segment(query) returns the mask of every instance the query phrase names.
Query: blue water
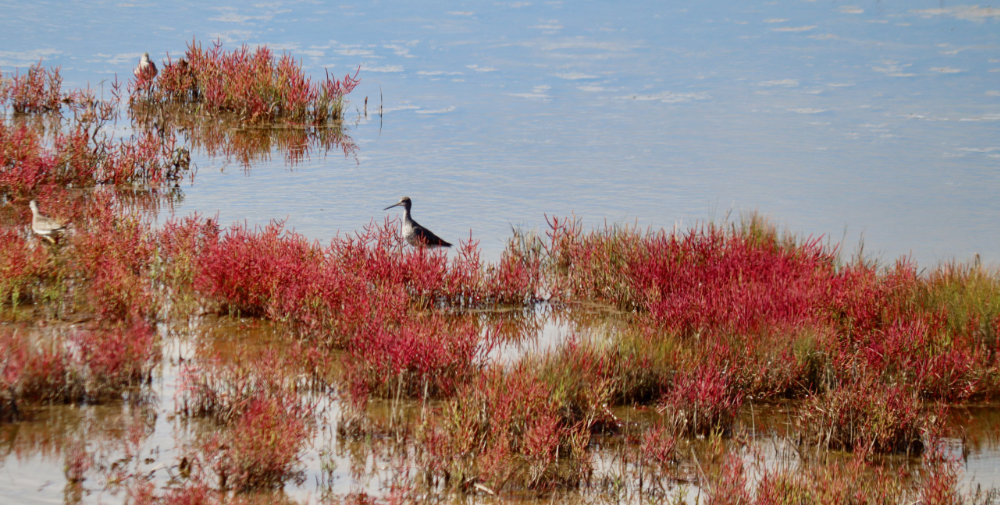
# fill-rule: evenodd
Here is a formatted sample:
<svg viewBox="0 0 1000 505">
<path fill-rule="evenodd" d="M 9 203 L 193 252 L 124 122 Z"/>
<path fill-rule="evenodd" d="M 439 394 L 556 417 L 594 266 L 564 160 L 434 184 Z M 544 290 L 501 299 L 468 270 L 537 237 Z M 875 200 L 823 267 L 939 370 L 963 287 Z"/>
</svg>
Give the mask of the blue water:
<svg viewBox="0 0 1000 505">
<path fill-rule="evenodd" d="M 223 224 L 287 218 L 288 226 L 321 241 L 385 218 L 382 208 L 409 194 L 414 199 L 414 216 L 446 240 L 479 239 L 487 258 L 497 257 L 512 226 L 545 230 L 544 215 L 575 215 L 592 227 L 615 222 L 665 229 L 757 210 L 795 234 L 828 237 L 850 255 L 863 237 L 866 254 L 888 261 L 909 254 L 923 266 L 980 254 L 987 263 L 1000 264 L 1000 206 L 994 198 L 1000 188 L 1000 8 L 921 2 L 634 2 L 628 3 L 557 2 L 348 2 L 335 5 L 279 2 L 253 5 L 189 2 L 175 4 L 4 2 L 0 26 L 0 67 L 6 74 L 38 61 L 61 66 L 68 85 L 99 87 L 117 76 L 127 78 L 141 53 L 148 50 L 156 61 L 182 54 L 188 40 L 220 40 L 228 47 L 262 44 L 294 54 L 312 75 L 345 74 L 360 66 L 362 83 L 351 96 L 346 125 L 359 147 L 356 157 L 332 153 L 288 169 L 280 152 L 245 172 L 236 162 L 194 154 L 200 172 L 176 212 L 218 215 Z"/>
</svg>

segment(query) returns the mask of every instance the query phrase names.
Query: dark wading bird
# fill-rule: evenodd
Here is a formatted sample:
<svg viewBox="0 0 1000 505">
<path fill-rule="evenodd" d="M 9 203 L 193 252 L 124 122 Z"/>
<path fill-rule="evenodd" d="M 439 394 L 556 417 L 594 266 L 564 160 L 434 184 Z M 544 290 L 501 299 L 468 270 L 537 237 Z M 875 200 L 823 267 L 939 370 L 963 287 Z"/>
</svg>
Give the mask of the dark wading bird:
<svg viewBox="0 0 1000 505">
<path fill-rule="evenodd" d="M 53 236 L 62 233 L 66 227 L 66 221 L 52 218 L 44 215 L 40 213 L 38 206 L 35 200 L 29 201 L 29 207 L 32 213 L 32 231 L 36 234 L 47 240 L 51 243 L 56 244 Z"/>
<path fill-rule="evenodd" d="M 412 203 L 410 197 L 404 196 L 395 204 L 385 208 L 384 210 L 399 206 L 403 206 L 405 210 L 404 219 L 402 226 L 402 232 L 403 236 L 409 244 L 415 247 L 451 247 L 451 244 L 438 237 L 434 233 L 420 225 L 412 219 L 410 214 Z"/>
</svg>

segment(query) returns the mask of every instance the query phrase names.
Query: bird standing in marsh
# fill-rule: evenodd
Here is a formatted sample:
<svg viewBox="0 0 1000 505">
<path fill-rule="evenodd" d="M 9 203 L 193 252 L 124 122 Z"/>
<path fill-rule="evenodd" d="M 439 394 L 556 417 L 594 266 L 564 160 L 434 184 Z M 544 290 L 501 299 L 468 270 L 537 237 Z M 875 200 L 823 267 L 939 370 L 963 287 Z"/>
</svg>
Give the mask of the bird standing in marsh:
<svg viewBox="0 0 1000 505">
<path fill-rule="evenodd" d="M 135 77 L 139 80 L 152 80 L 157 74 L 157 69 L 155 63 L 150 59 L 147 51 L 141 58 L 140 62 L 134 70 Z"/>
<path fill-rule="evenodd" d="M 40 212 L 36 201 L 32 199 L 29 203 L 29 207 L 32 213 L 32 231 L 36 234 L 54 244 L 56 242 L 54 237 L 64 232 L 67 224 L 66 220 L 55 219 L 44 215 Z"/>
<path fill-rule="evenodd" d="M 402 232 L 403 236 L 408 243 L 415 247 L 451 247 L 452 244 L 445 241 L 426 228 L 422 226 L 412 219 L 411 212 L 412 202 L 408 196 L 403 196 L 397 203 L 385 208 L 384 210 L 399 206 L 403 206 L 405 211 L 402 227 Z"/>
</svg>

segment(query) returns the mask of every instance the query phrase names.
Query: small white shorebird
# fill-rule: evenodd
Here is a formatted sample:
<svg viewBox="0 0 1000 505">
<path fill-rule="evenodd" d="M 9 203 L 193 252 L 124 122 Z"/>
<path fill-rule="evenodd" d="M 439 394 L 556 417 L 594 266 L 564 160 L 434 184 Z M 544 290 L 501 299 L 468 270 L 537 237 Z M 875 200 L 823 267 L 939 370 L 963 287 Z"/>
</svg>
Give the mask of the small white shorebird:
<svg viewBox="0 0 1000 505">
<path fill-rule="evenodd" d="M 148 52 L 143 54 L 138 65 L 134 70 L 134 74 L 137 79 L 144 80 L 149 80 L 154 78 L 157 74 L 157 69 L 154 62 L 150 60 Z"/>
<path fill-rule="evenodd" d="M 412 204 L 411 199 L 404 195 L 397 203 L 385 208 L 384 210 L 399 206 L 403 206 L 405 210 L 402 228 L 403 236 L 409 244 L 415 247 L 451 247 L 452 244 L 445 241 L 413 220 L 410 213 Z"/>
<path fill-rule="evenodd" d="M 66 229 L 67 221 L 51 218 L 40 213 L 38 206 L 35 200 L 30 200 L 29 207 L 32 213 L 32 231 L 43 238 L 54 244 L 56 242 L 53 236 L 61 233 Z"/>
</svg>

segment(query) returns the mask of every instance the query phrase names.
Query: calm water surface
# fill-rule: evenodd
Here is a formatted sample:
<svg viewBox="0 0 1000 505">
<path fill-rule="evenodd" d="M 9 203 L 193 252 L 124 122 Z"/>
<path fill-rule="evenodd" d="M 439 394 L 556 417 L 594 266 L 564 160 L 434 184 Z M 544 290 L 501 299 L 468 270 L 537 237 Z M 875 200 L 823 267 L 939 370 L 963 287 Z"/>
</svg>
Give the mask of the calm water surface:
<svg viewBox="0 0 1000 505">
<path fill-rule="evenodd" d="M 1000 178 L 1000 8 L 926 1 L 633 2 L 625 6 L 594 2 L 347 2 L 335 4 L 283 2 L 249 5 L 210 2 L 66 4 L 43 2 L 0 2 L 5 14 L 0 21 L 0 70 L 22 70 L 38 60 L 62 67 L 67 85 L 99 87 L 116 76 L 127 77 L 142 51 L 157 59 L 181 55 L 188 41 L 220 39 L 228 47 L 261 44 L 293 53 L 317 78 L 327 69 L 339 76 L 361 67 L 362 83 L 350 97 L 349 133 L 359 146 L 356 156 L 317 155 L 289 170 L 280 153 L 246 171 L 236 162 L 194 154 L 200 172 L 176 212 L 217 215 L 223 224 L 287 218 L 288 226 L 321 241 L 385 218 L 382 209 L 405 194 L 414 198 L 414 217 L 448 240 L 479 239 L 487 259 L 498 256 L 512 226 L 544 230 L 544 215 L 577 215 L 590 227 L 619 222 L 666 229 L 756 209 L 796 234 L 828 237 L 852 254 L 863 236 L 866 252 L 888 261 L 909 253 L 923 266 L 980 254 L 987 263 L 1000 264 Z M 368 96 L 368 118 L 361 110 Z"/>
<path fill-rule="evenodd" d="M 183 186 L 184 198 L 174 213 L 217 215 L 222 224 L 286 219 L 289 227 L 323 242 L 399 212 L 381 210 L 406 194 L 414 199 L 414 217 L 448 240 L 479 239 L 486 259 L 497 259 L 513 226 L 544 231 L 546 215 L 577 215 L 588 227 L 608 223 L 667 229 L 756 210 L 796 234 L 828 237 L 852 254 L 863 237 L 866 252 L 887 261 L 909 254 L 923 266 L 980 255 L 986 263 L 1000 264 L 1000 8 L 929 1 L 823 1 L 631 2 L 625 6 L 594 2 L 272 2 L 72 3 L 0 1 L 0 71 L 7 75 L 36 63 L 61 66 L 67 87 L 107 88 L 116 75 L 125 80 L 143 51 L 157 60 L 182 54 L 188 41 L 221 39 L 226 48 L 262 44 L 294 54 L 312 76 L 353 73 L 360 65 L 361 84 L 351 96 L 345 127 L 358 148 L 353 154 L 312 152 L 306 160 L 290 168 L 279 151 L 251 166 L 195 150 L 198 177 Z M 0 503 L 73 501 L 75 491 L 63 487 L 61 454 L 21 425 L 19 435 L 6 431 L 0 471 Z M 155 464 L 173 464 L 172 377 L 161 377 L 156 393 L 161 399 L 145 451 L 161 451 Z M 993 441 L 976 447 L 966 464 L 967 478 L 996 483 L 997 444 Z M 89 429 L 98 443 L 115 426 L 80 422 L 52 436 L 74 437 Z M 559 341 L 568 330 L 553 322 L 540 329 L 543 343 Z M 292 496 L 313 493 L 319 456 L 309 455 L 310 480 Z M 338 479 L 351 483 L 343 460 Z M 83 501 L 100 501 L 100 495 L 84 494 Z M 995 415 L 975 415 L 994 424 Z"/>
</svg>

